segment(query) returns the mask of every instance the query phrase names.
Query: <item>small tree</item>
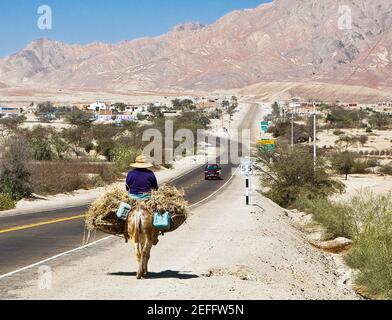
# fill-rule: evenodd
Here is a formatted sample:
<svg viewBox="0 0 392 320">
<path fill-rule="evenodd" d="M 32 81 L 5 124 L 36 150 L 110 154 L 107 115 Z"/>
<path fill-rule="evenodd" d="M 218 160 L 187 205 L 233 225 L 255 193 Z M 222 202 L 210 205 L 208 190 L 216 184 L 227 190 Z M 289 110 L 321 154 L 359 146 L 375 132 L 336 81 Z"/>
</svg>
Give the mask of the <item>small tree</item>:
<svg viewBox="0 0 392 320">
<path fill-rule="evenodd" d="M 37 105 L 37 110 L 35 113 L 39 120 L 43 122 L 48 122 L 52 121 L 55 117 L 55 113 L 56 109 L 50 101 L 43 103 Z"/>
<path fill-rule="evenodd" d="M 14 134 L 16 134 L 21 124 L 26 120 L 26 116 L 19 116 L 15 118 L 4 118 L 0 119 L 0 138 L 2 139 L 2 143 L 6 143 L 7 139 L 8 138 Z"/>
<path fill-rule="evenodd" d="M 122 147 L 118 147 L 114 150 L 113 155 L 114 155 L 113 159 L 114 163 L 116 169 L 121 172 L 125 172 L 129 170 L 132 163 L 134 163 L 136 158 L 141 152 L 140 152 L 133 148 Z"/>
<path fill-rule="evenodd" d="M 27 167 L 27 162 L 31 157 L 28 143 L 21 137 L 15 137 L 10 139 L 5 147 L 5 151 L 0 166 L 0 189 L 2 193 L 9 194 L 15 201 L 31 195 L 30 173 Z"/>
<path fill-rule="evenodd" d="M 52 144 L 57 156 L 59 159 L 63 159 L 65 154 L 68 152 L 69 148 L 68 144 L 65 142 L 59 134 L 55 134 L 52 138 L 51 140 L 51 144 Z"/>
<path fill-rule="evenodd" d="M 319 157 L 316 168 L 314 168 L 314 161 L 312 151 L 309 147 L 300 145 L 295 148 L 290 148 L 287 144 L 279 145 L 275 153 L 267 153 L 260 147 L 258 157 L 258 168 L 261 173 L 261 185 L 268 190 L 264 194 L 283 207 L 289 207 L 302 197 L 306 197 L 310 199 L 321 197 L 326 197 L 337 192 L 343 191 L 343 184 L 332 179 L 327 172 L 327 167 L 323 158 Z"/>
<path fill-rule="evenodd" d="M 48 140 L 46 139 L 36 138 L 34 138 L 30 140 L 29 144 L 31 149 L 31 153 L 34 160 L 41 161 L 48 161 L 52 160 L 52 153 L 50 144 Z"/>
<path fill-rule="evenodd" d="M 345 179 L 348 180 L 348 175 L 351 174 L 357 159 L 357 157 L 355 153 L 347 151 L 342 151 L 344 152 L 335 152 L 332 156 L 331 160 L 332 166 L 339 174 L 345 175 Z"/>
<path fill-rule="evenodd" d="M 362 135 L 359 137 L 359 141 L 363 148 L 364 145 L 365 147 L 365 145 L 368 141 L 369 140 L 368 136 L 364 135 Z"/>
<path fill-rule="evenodd" d="M 75 110 L 75 111 L 68 113 L 66 117 L 67 122 L 71 124 L 72 125 L 79 127 L 87 128 L 91 127 L 92 119 L 91 121 L 92 114 L 88 112 L 80 110 Z"/>
</svg>

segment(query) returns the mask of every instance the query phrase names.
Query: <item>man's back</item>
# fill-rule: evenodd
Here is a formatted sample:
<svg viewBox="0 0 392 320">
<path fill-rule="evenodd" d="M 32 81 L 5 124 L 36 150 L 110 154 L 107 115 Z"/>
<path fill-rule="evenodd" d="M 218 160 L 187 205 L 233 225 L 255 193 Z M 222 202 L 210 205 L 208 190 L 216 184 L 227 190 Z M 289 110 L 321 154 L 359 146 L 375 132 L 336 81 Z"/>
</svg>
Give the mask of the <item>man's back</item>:
<svg viewBox="0 0 392 320">
<path fill-rule="evenodd" d="M 154 173 L 150 170 L 146 169 L 135 169 L 129 172 L 126 181 L 126 187 L 128 192 L 132 194 L 139 195 L 149 193 L 153 190 L 158 189 L 158 185 L 157 180 Z"/>
</svg>

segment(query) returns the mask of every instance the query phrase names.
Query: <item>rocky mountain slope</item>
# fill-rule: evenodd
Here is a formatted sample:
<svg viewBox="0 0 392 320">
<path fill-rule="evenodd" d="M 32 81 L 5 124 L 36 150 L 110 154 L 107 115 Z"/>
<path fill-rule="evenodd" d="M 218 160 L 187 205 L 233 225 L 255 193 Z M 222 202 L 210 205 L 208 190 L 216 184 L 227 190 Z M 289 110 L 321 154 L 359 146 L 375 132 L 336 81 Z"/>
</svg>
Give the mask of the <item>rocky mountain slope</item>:
<svg viewBox="0 0 392 320">
<path fill-rule="evenodd" d="M 263 82 L 277 81 L 282 82 L 325 82 L 374 87 L 392 86 L 391 52 L 392 48 L 392 8 L 390 0 L 276 0 L 272 3 L 262 5 L 254 9 L 232 12 L 208 27 L 194 22 L 176 27 L 170 32 L 157 38 L 146 38 L 114 44 L 96 43 L 84 46 L 78 45 L 69 45 L 52 40 L 42 39 L 33 42 L 14 55 L 0 59 L 0 81 L 10 86 L 33 86 L 88 90 L 148 90 L 181 88 L 197 90 L 239 88 Z M 352 29 L 343 29 L 339 27 L 342 14 L 338 9 L 345 4 L 352 10 Z"/>
</svg>

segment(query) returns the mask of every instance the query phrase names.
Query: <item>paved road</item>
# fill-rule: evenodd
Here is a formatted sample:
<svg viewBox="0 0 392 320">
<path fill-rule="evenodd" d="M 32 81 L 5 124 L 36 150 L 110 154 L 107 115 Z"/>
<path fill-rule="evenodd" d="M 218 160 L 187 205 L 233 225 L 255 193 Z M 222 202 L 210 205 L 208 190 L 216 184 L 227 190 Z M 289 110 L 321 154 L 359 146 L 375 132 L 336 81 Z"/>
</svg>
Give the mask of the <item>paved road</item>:
<svg viewBox="0 0 392 320">
<path fill-rule="evenodd" d="M 60 253 L 79 247 L 82 243 L 84 228 L 83 218 L 77 216 L 84 214 L 89 205 L 87 202 L 86 205 L 77 207 L 64 209 L 47 211 L 8 217 L 0 217 L 0 271 L 1 275 Z M 204 165 L 172 181 L 173 184 L 185 190 L 187 200 L 192 204 L 199 202 L 223 186 L 227 180 L 231 177 L 233 171 L 238 165 L 229 163 L 222 166 L 223 179 L 219 181 L 205 181 L 203 174 Z M 243 129 L 249 128 L 257 112 L 257 107 L 253 104 L 240 127 Z M 41 225 L 39 223 L 46 222 L 59 219 L 64 221 Z M 19 230 L 15 230 L 16 228 L 31 225 L 36 226 Z M 96 238 L 99 239 L 105 236 L 104 234 L 97 234 Z M 14 231 L 4 232 L 1 230 L 10 229 Z"/>
</svg>

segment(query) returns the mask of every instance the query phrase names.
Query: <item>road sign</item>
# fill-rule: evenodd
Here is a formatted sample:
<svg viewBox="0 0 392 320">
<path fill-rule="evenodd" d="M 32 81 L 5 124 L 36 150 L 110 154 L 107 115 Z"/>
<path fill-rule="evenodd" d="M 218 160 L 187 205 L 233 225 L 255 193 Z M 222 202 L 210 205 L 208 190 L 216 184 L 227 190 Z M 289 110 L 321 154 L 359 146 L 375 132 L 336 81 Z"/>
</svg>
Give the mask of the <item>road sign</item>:
<svg viewBox="0 0 392 320">
<path fill-rule="evenodd" d="M 259 140 L 256 142 L 260 145 L 276 145 L 276 140 L 274 139 L 262 139 L 260 140 Z"/>
<path fill-rule="evenodd" d="M 262 145 L 261 148 L 262 149 L 264 153 L 270 153 L 275 151 L 276 149 L 276 145 Z"/>
<path fill-rule="evenodd" d="M 274 139 L 260 139 L 262 140 L 258 140 L 257 143 L 261 148 L 264 152 L 268 153 L 270 152 L 274 152 L 276 149 L 276 140 Z"/>
<path fill-rule="evenodd" d="M 261 127 L 261 130 L 266 133 L 269 131 L 269 125 L 270 125 L 268 121 L 264 121 L 260 123 Z"/>
<path fill-rule="evenodd" d="M 253 160 L 250 158 L 242 158 L 241 161 L 240 170 L 240 174 L 243 176 L 252 176 L 254 173 L 254 169 Z"/>
</svg>

